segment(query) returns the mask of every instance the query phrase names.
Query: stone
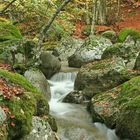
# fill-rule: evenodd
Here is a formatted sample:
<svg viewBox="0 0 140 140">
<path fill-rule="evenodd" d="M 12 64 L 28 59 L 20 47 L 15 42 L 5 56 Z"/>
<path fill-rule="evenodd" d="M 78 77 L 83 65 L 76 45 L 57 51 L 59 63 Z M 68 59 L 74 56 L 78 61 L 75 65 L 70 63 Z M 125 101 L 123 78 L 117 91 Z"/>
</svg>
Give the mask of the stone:
<svg viewBox="0 0 140 140">
<path fill-rule="evenodd" d="M 40 92 L 42 92 L 47 99 L 50 100 L 51 96 L 50 86 L 46 78 L 42 72 L 40 70 L 36 69 L 29 69 L 31 70 L 27 70 L 24 74 L 24 75 L 26 78 L 26 79 L 30 81 L 33 85 L 34 86 L 40 90 Z"/>
<path fill-rule="evenodd" d="M 43 73 L 46 77 L 47 78 L 51 78 L 51 75 L 52 77 L 55 73 L 59 72 L 61 68 L 61 64 L 58 58 L 51 54 L 46 51 L 44 52 L 42 52 L 40 56 L 40 59 L 41 63 L 39 67 L 39 68 Z"/>
<path fill-rule="evenodd" d="M 53 54 L 57 56 L 60 56 L 58 57 L 62 60 L 60 61 L 67 61 L 68 57 L 69 57 L 74 54 L 75 51 L 80 47 L 81 47 L 82 43 L 83 45 L 83 40 L 81 39 L 77 39 L 70 37 L 66 38 L 64 38 L 58 46 L 59 47 L 57 47 L 53 50 Z"/>
<path fill-rule="evenodd" d="M 33 127 L 31 132 L 29 132 L 31 133 L 27 135 L 21 140 L 59 140 L 59 139 L 55 132 L 53 132 L 48 122 L 46 121 L 45 120 L 45 119 L 35 116 L 34 115 L 32 122 Z"/>
<path fill-rule="evenodd" d="M 135 64 L 134 69 L 139 70 L 140 70 L 140 53 L 139 53 L 136 59 L 136 60 Z"/>
<path fill-rule="evenodd" d="M 71 92 L 67 95 L 66 96 L 65 98 L 64 96 L 63 102 L 68 103 L 82 104 L 84 104 L 86 101 L 86 97 L 85 99 L 81 91 L 73 91 Z"/>
<path fill-rule="evenodd" d="M 81 47 L 76 50 L 75 53 L 68 58 L 68 63 L 70 67 L 78 67 L 78 68 L 85 64 L 90 62 L 93 61 L 101 59 L 101 56 L 106 48 L 112 45 L 111 41 L 110 40 L 100 36 L 91 36 L 87 38 Z"/>
<path fill-rule="evenodd" d="M 94 122 L 100 122 L 105 123 L 108 127 L 117 129 L 116 130 L 116 132 L 119 137 L 125 139 L 125 138 L 139 140 L 140 138 L 140 112 L 139 107 L 140 109 L 140 76 L 137 76 L 119 86 L 112 89 L 108 91 L 100 93 L 94 96 L 91 101 L 88 107 L 89 110 L 92 116 Z"/>
<path fill-rule="evenodd" d="M 117 36 L 116 32 L 112 30 L 108 30 L 108 31 L 103 32 L 101 35 L 106 38 L 110 39 L 112 43 L 115 43 L 117 40 Z"/>
<path fill-rule="evenodd" d="M 112 59 L 107 59 L 94 62 L 88 64 L 83 66 L 79 71 L 76 78 L 74 86 L 74 89 L 77 90 L 82 91 L 83 95 L 88 99 L 92 98 L 93 96 L 97 94 L 111 89 L 123 83 L 131 78 L 131 77 L 135 72 L 133 74 L 133 70 L 132 73 L 127 69 L 123 60 L 124 59 L 118 58 L 110 58 Z"/>
<path fill-rule="evenodd" d="M 5 113 L 3 109 L 0 107 L 0 126 L 5 122 L 6 118 L 7 118 Z"/>
<path fill-rule="evenodd" d="M 103 59 L 114 57 L 121 57 L 124 61 L 127 67 L 128 68 L 133 69 L 135 64 L 136 59 L 140 51 L 140 43 L 138 39 L 136 43 L 129 35 L 123 43 L 119 43 L 113 44 L 113 45 L 106 48 L 102 56 L 102 60 Z"/>
</svg>

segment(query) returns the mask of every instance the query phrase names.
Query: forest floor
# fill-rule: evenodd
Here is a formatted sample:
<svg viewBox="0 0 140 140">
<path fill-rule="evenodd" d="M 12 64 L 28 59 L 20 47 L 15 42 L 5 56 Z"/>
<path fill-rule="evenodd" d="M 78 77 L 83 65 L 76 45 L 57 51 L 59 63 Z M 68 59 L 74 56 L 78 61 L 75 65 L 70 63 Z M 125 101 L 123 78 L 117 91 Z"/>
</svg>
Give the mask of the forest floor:
<svg viewBox="0 0 140 140">
<path fill-rule="evenodd" d="M 140 31 L 140 3 L 139 3 L 136 5 L 130 5 L 127 3 L 125 3 L 121 5 L 120 16 L 120 17 L 119 21 L 114 23 L 115 24 L 104 26 L 105 25 L 100 26 L 102 25 L 96 25 L 96 33 L 105 32 L 103 31 L 109 30 L 113 30 L 117 32 L 119 32 L 122 28 L 126 28 L 126 27 L 135 29 L 139 31 Z M 87 36 L 82 35 L 82 30 L 85 26 L 85 24 L 81 22 L 77 22 L 75 26 L 75 30 L 74 35 L 75 37 L 84 38 Z"/>
</svg>

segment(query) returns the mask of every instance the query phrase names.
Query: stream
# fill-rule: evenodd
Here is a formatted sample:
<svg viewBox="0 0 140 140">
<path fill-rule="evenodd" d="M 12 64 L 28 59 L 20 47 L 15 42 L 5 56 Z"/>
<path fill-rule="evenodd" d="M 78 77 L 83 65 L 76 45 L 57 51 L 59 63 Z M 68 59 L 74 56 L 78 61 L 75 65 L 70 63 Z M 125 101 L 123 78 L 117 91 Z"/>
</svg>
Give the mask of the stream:
<svg viewBox="0 0 140 140">
<path fill-rule="evenodd" d="M 115 134 L 115 131 L 107 128 L 104 124 L 98 123 L 92 123 L 92 120 L 89 113 L 86 110 L 86 106 L 82 105 L 66 103 L 63 103 L 62 100 L 69 92 L 73 91 L 74 87 L 74 83 L 77 73 L 78 72 L 71 72 L 63 73 L 65 72 L 60 72 L 52 77 L 49 81 L 49 82 L 51 86 L 51 99 L 49 103 L 50 105 L 51 114 L 53 115 L 57 122 L 58 128 L 58 134 L 61 140 L 119 140 Z"/>
</svg>

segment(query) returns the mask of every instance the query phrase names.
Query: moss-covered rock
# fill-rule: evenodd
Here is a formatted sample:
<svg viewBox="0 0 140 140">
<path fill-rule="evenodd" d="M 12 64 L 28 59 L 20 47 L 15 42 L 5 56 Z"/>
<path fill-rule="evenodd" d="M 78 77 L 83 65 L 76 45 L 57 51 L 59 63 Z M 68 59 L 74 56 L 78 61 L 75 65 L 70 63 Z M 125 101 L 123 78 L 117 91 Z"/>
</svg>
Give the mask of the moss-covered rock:
<svg viewBox="0 0 140 140">
<path fill-rule="evenodd" d="M 8 129 L 8 135 L 10 139 L 14 139 L 15 140 L 20 138 L 27 134 L 31 131 L 32 127 L 32 118 L 34 115 L 37 116 L 44 116 L 49 114 L 49 106 L 47 100 L 39 90 L 35 87 L 21 75 L 16 73 L 10 72 L 6 70 L 0 69 L 0 78 L 2 78 L 4 79 L 9 83 L 17 85 L 23 88 L 25 91 L 21 94 L 13 96 L 12 97 L 9 101 L 9 99 L 2 98 L 0 101 L 0 105 L 8 107 L 11 115 L 13 116 L 14 114 L 14 117 L 8 117 L 7 122 L 8 126 L 7 131 Z"/>
<path fill-rule="evenodd" d="M 105 50 L 102 56 L 102 59 L 104 59 L 112 57 L 122 57 L 120 58 L 124 59 L 124 61 L 127 66 L 127 67 L 132 68 L 134 68 L 134 65 L 137 57 L 140 50 L 139 39 L 135 44 L 135 41 L 130 37 L 128 37 L 125 41 L 125 42 L 121 44 L 122 43 L 117 43 L 105 49 Z"/>
<path fill-rule="evenodd" d="M 135 71 L 130 71 L 127 69 L 126 69 L 124 61 L 120 58 L 113 58 L 111 59 L 107 59 L 90 63 L 82 67 L 78 73 L 77 78 L 76 76 L 75 84 L 74 86 L 75 90 L 81 90 L 84 96 L 88 98 L 90 98 L 94 96 L 94 95 L 111 89 L 119 85 L 128 80 L 135 75 Z M 136 73 L 137 75 L 137 72 Z"/>
<path fill-rule="evenodd" d="M 95 122 L 103 122 L 108 126 L 112 128 L 116 128 L 116 131 L 118 135 L 122 138 L 126 138 L 138 140 L 140 139 L 140 114 L 140 76 L 136 76 L 138 77 L 133 78 L 130 80 L 117 87 L 106 92 L 104 92 L 94 96 L 92 99 L 88 109 L 89 109 L 92 115 L 94 123 Z"/>
<path fill-rule="evenodd" d="M 117 41 L 117 35 L 115 31 L 109 30 L 107 31 L 106 31 L 101 34 L 102 36 L 107 38 L 111 40 L 113 44 L 114 43 Z"/>
</svg>

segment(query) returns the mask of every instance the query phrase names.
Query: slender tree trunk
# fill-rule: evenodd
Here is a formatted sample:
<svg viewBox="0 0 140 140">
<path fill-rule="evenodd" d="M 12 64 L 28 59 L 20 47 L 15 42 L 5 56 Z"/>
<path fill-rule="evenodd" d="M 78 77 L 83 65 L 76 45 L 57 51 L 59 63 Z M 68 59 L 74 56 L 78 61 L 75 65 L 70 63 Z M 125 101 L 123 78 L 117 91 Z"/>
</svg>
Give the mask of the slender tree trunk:
<svg viewBox="0 0 140 140">
<path fill-rule="evenodd" d="M 39 36 L 38 49 L 39 51 L 42 46 L 43 40 L 44 40 L 44 36 L 45 34 L 47 38 L 48 34 L 47 33 L 50 27 L 57 16 L 61 11 L 71 0 L 65 0 L 62 4 L 56 11 L 50 19 L 47 24 L 43 26 L 40 32 Z"/>
<path fill-rule="evenodd" d="M 91 31 L 91 35 L 94 35 L 95 31 L 95 25 L 97 13 L 97 9 L 95 8 L 97 8 L 97 4 L 98 0 L 93 0 L 93 15 L 92 20 Z"/>
</svg>

